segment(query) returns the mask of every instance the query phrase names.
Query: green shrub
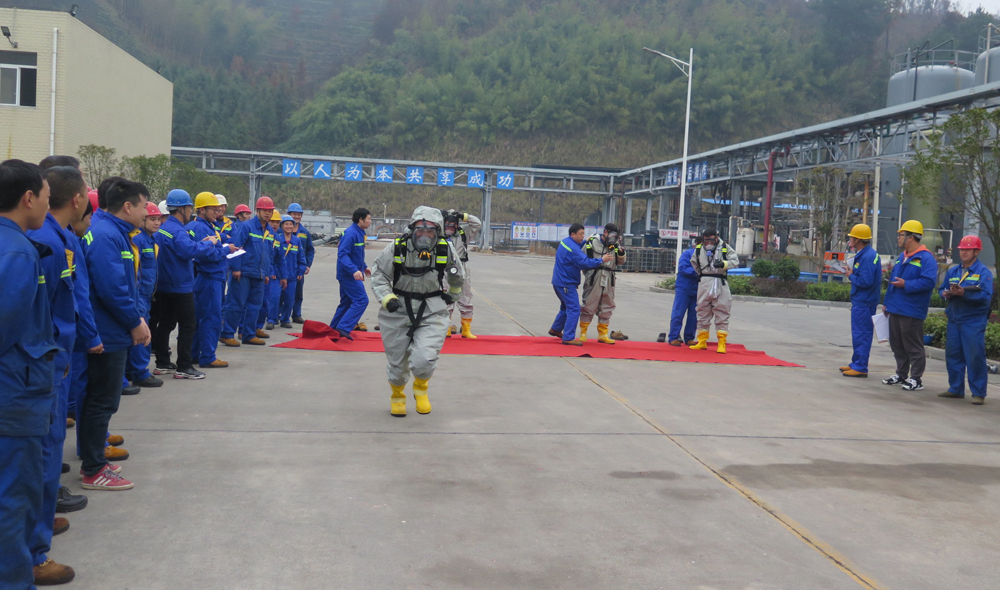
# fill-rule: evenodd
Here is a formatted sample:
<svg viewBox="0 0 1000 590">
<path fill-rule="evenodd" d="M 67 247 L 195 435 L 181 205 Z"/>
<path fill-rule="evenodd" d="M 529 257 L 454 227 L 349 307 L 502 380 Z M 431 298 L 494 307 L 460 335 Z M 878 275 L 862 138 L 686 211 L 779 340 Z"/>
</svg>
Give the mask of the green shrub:
<svg viewBox="0 0 1000 590">
<path fill-rule="evenodd" d="M 810 300 L 848 302 L 850 301 L 850 284 L 846 283 L 841 283 L 830 282 L 826 283 L 809 283 L 806 288 L 804 298 Z"/>
<path fill-rule="evenodd" d="M 775 272 L 775 264 L 765 259 L 758 259 L 752 264 L 751 271 L 754 276 L 760 278 L 770 278 Z"/>
<path fill-rule="evenodd" d="M 752 278 L 751 283 L 752 287 L 758 296 L 767 297 L 801 299 L 804 297 L 806 290 L 808 284 L 797 281 L 789 281 L 777 279 L 772 279 Z"/>
<path fill-rule="evenodd" d="M 798 281 L 800 274 L 800 269 L 797 261 L 790 257 L 785 256 L 774 267 L 773 275 L 783 281 Z"/>
<path fill-rule="evenodd" d="M 933 313 L 928 315 L 924 323 L 924 333 L 933 336 L 933 340 L 931 346 L 942 348 L 946 347 L 947 323 L 947 318 L 943 312 Z M 985 337 L 986 343 L 986 354 L 988 359 L 1000 359 L 1000 324 L 990 323 L 987 325 Z"/>
<path fill-rule="evenodd" d="M 675 288 L 676 277 L 671 276 L 664 279 L 656 283 L 654 286 L 665 289 L 671 289 L 671 290 Z"/>
<path fill-rule="evenodd" d="M 751 277 L 741 276 L 729 276 L 727 280 L 730 288 L 731 294 L 735 295 L 752 296 L 758 295 L 752 283 L 753 279 Z"/>
</svg>

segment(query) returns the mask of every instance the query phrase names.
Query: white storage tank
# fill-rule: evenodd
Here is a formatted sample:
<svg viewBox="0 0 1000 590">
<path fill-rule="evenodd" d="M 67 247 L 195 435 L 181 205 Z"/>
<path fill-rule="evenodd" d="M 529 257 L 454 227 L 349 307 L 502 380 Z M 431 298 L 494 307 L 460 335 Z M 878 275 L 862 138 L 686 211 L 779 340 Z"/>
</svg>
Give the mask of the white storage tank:
<svg viewBox="0 0 1000 590">
<path fill-rule="evenodd" d="M 754 243 L 754 237 L 755 231 L 751 228 L 741 228 L 737 230 L 736 243 L 736 252 L 738 257 L 743 258 L 749 257 L 753 253 Z"/>
<path fill-rule="evenodd" d="M 897 72 L 890 77 L 887 93 L 887 106 L 890 107 L 965 89 L 972 87 L 976 82 L 977 75 L 970 70 L 953 65 L 927 65 L 914 67 Z M 991 57 L 991 70 L 993 65 Z M 1000 71 L 1000 63 L 997 70 Z"/>
</svg>

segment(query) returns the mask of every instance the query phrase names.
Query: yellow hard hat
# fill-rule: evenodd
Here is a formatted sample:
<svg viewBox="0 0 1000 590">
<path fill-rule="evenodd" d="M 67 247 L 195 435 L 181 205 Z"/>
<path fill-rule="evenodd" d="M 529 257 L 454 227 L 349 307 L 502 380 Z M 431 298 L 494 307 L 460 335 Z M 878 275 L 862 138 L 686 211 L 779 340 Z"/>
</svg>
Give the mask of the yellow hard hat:
<svg viewBox="0 0 1000 590">
<path fill-rule="evenodd" d="M 277 209 L 274 209 L 271 216 L 270 221 L 281 221 L 281 216 L 278 211 Z"/>
<path fill-rule="evenodd" d="M 866 224 L 855 224 L 847 236 L 862 240 L 872 240 L 872 229 Z"/>
<path fill-rule="evenodd" d="M 219 202 L 215 194 L 206 191 L 196 195 L 194 206 L 196 210 L 204 207 L 211 207 L 218 206 Z"/>
<path fill-rule="evenodd" d="M 916 220 L 908 220 L 904 222 L 898 231 L 898 233 L 909 232 L 915 234 L 923 235 L 924 231 L 922 223 Z"/>
</svg>

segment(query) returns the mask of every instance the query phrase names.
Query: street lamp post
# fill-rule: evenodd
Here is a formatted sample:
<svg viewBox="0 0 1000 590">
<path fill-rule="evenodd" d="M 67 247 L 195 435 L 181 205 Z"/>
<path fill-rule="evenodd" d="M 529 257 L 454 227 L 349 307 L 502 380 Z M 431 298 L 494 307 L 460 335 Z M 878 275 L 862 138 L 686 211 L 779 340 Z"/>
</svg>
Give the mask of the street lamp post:
<svg viewBox="0 0 1000 590">
<path fill-rule="evenodd" d="M 682 251 L 683 240 L 686 185 L 688 151 L 693 71 L 693 46 L 690 50 L 688 63 L 659 51 L 644 47 L 643 50 L 663 57 L 668 59 L 686 75 L 688 80 L 684 138 L 680 179 L 680 193 L 675 264 L 675 273 L 679 271 L 680 260 Z M 661 226 L 664 220 L 660 220 Z"/>
</svg>

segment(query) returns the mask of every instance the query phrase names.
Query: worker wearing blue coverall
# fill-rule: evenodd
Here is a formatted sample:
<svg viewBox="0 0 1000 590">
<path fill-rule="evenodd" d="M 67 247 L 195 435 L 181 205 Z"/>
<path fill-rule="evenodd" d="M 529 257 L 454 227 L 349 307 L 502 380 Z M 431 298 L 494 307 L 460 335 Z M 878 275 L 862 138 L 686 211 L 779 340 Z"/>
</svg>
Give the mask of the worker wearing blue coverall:
<svg viewBox="0 0 1000 590">
<path fill-rule="evenodd" d="M 940 287 L 940 295 L 947 300 L 946 314 L 948 319 L 946 342 L 946 363 L 950 388 L 937 396 L 945 398 L 965 398 L 964 382 L 967 372 L 973 405 L 983 405 L 987 393 L 988 375 L 985 342 L 985 332 L 989 317 L 993 291 L 993 276 L 989 269 L 977 259 L 983 244 L 978 236 L 969 235 L 962 238 L 958 246 L 961 264 L 948 270 Z"/>
<path fill-rule="evenodd" d="M 908 220 L 899 227 L 897 243 L 903 250 L 893 266 L 884 302 L 884 311 L 889 319 L 889 340 L 897 365 L 897 372 L 882 382 L 888 385 L 901 384 L 903 390 L 914 391 L 923 389 L 922 378 L 926 363 L 926 354 L 923 341 L 924 325 L 932 294 L 937 282 L 937 263 L 932 253 L 920 243 L 923 235 L 923 224 L 915 220 Z"/>
<path fill-rule="evenodd" d="M 43 439 L 49 431 L 54 396 L 56 344 L 46 282 L 41 259 L 57 255 L 47 246 L 33 242 L 24 234 L 26 230 L 42 228 L 46 220 L 49 192 L 40 167 L 20 160 L 8 160 L 0 163 L 0 275 L 3 279 L 5 301 L 0 307 L 0 412 L 0 506 L 0 583 L 9 588 L 34 588 L 34 572 L 30 544 L 34 528 L 42 513 L 44 482 Z"/>
<path fill-rule="evenodd" d="M 699 276 L 691 261 L 695 249 L 692 247 L 682 252 L 675 282 L 674 296 L 668 338 L 668 343 L 673 346 L 680 346 L 684 343 L 691 345 L 696 344 L 695 333 L 697 321 L 697 314 L 696 310 Z M 701 242 L 700 236 L 696 236 L 693 241 L 696 245 Z M 684 341 L 680 339 L 683 325 Z"/>
<path fill-rule="evenodd" d="M 872 318 L 876 313 L 881 294 L 882 267 L 879 255 L 870 245 L 872 234 L 871 228 L 865 224 L 856 224 L 848 234 L 850 248 L 856 251 L 852 265 L 845 271 L 851 282 L 851 323 L 853 352 L 851 364 L 840 368 L 844 377 L 868 378 L 868 364 L 874 333 L 874 324 Z"/>
<path fill-rule="evenodd" d="M 211 207 L 214 219 L 215 196 L 211 193 L 198 194 L 201 199 L 198 203 L 192 202 L 190 195 L 181 189 L 173 189 L 167 195 L 167 206 L 169 214 L 162 224 L 155 238 L 160 250 L 158 257 L 158 277 L 156 293 L 159 309 L 159 324 L 153 338 L 153 351 L 156 357 L 156 366 L 161 373 L 174 372 L 174 379 L 205 379 L 205 374 L 193 367 L 198 360 L 192 355 L 198 324 L 198 309 L 210 308 L 221 299 L 221 295 L 211 285 L 212 280 L 203 276 L 201 284 L 206 300 L 196 303 L 194 263 L 224 263 L 231 248 L 221 243 L 218 235 L 208 221 L 207 236 L 195 240 L 194 231 L 186 225 L 195 206 L 201 204 L 200 210 Z M 169 335 L 176 325 L 178 329 L 176 366 L 170 360 Z M 211 205 L 206 204 L 205 198 L 210 199 Z M 216 311 L 216 319 L 222 320 Z"/>
<path fill-rule="evenodd" d="M 579 322 L 580 304 L 578 289 L 581 280 L 580 271 L 596 268 L 609 262 L 613 255 L 609 250 L 600 258 L 588 258 L 581 248 L 585 235 L 585 227 L 577 222 L 570 227 L 569 236 L 561 241 L 558 247 L 551 281 L 555 292 L 560 301 L 560 309 L 549 331 L 550 335 L 560 337 L 563 344 L 580 346 L 584 343 L 576 338 L 576 329 Z"/>
<path fill-rule="evenodd" d="M 304 275 L 309 274 L 315 255 L 315 247 L 313 243 L 313 237 L 310 231 L 302 225 L 301 221 L 304 213 L 302 207 L 297 203 L 291 203 L 288 208 L 288 213 L 293 219 L 295 223 L 295 232 L 301 243 L 305 254 L 306 268 L 303 274 L 303 279 L 299 280 L 296 285 L 295 299 L 292 317 L 292 322 L 300 324 L 304 323 L 304 319 L 302 316 L 302 305 L 304 293 Z"/>
<path fill-rule="evenodd" d="M 218 247 L 212 248 L 206 256 L 194 259 L 194 291 L 196 322 L 196 328 L 192 346 L 192 361 L 198 363 L 200 368 L 224 368 L 229 366 L 226 361 L 217 358 L 216 352 L 222 327 L 222 305 L 228 270 L 228 261 L 226 256 L 236 249 L 228 244 L 216 225 L 222 207 L 214 193 L 204 192 L 196 196 L 195 203 L 196 219 L 187 224 L 186 228 L 196 244 L 200 244 L 206 241 L 217 243 Z"/>
<path fill-rule="evenodd" d="M 163 216 L 155 204 L 148 202 L 147 207 L 147 214 L 142 227 L 132 238 L 132 242 L 139 252 L 139 268 L 138 287 L 140 312 L 148 324 L 150 320 L 150 311 L 158 274 L 158 256 L 159 248 L 154 239 L 160 227 Z M 129 363 L 125 375 L 132 383 L 141 387 L 153 388 L 163 386 L 163 381 L 152 375 L 149 369 L 151 350 L 149 346 L 132 346 L 129 351 Z"/>
<path fill-rule="evenodd" d="M 366 230 L 371 224 L 371 216 L 369 210 L 360 207 L 352 215 L 353 224 L 344 231 L 338 246 L 337 267 L 337 277 L 340 287 L 340 303 L 329 325 L 338 331 L 342 337 L 353 340 L 350 334 L 358 324 L 367 308 L 368 296 L 363 283 L 366 277 L 371 277 L 371 270 L 365 262 L 365 250 Z"/>
<path fill-rule="evenodd" d="M 75 255 L 72 243 L 78 239 L 64 227 L 80 220 L 86 210 L 87 188 L 78 168 L 64 166 L 46 169 L 45 178 L 50 189 L 49 212 L 41 229 L 29 230 L 26 235 L 33 241 L 48 246 L 54 253 L 41 259 L 57 345 L 61 350 L 55 355 L 55 393 L 50 411 L 51 419 L 48 434 L 43 437 L 44 485 L 42 510 L 35 525 L 30 544 L 37 583 L 62 583 L 73 578 L 72 569 L 54 562 L 48 558 L 53 535 L 63 532 L 70 524 L 63 518 L 58 524 L 58 530 L 54 530 L 63 454 L 63 446 L 66 436 L 66 417 L 69 398 L 71 352 L 75 345 L 77 314 L 72 273 Z"/>
<path fill-rule="evenodd" d="M 295 220 L 289 215 L 284 215 L 281 221 L 281 232 L 275 242 L 280 255 L 280 277 L 281 283 L 279 320 L 282 328 L 292 328 L 291 322 L 296 293 L 296 285 L 302 280 L 307 267 L 304 247 L 295 231 Z"/>
<path fill-rule="evenodd" d="M 270 337 L 267 333 L 256 328 L 257 322 L 274 253 L 274 236 L 268 223 L 274 209 L 271 197 L 261 196 L 256 203 L 257 215 L 241 224 L 232 236 L 232 244 L 238 248 L 244 249 L 245 253 L 230 260 L 231 271 L 226 300 L 225 323 L 222 334 L 223 343 L 229 346 L 240 346 L 241 342 L 233 338 L 237 330 L 242 324 L 242 342 L 254 345 L 264 345 L 263 337 Z"/>
<path fill-rule="evenodd" d="M 281 283 L 282 273 L 280 256 L 281 252 L 278 237 L 281 232 L 281 217 L 276 209 L 272 214 L 269 223 L 274 240 L 273 259 L 268 272 L 269 279 L 265 287 L 263 300 L 258 317 L 256 327 L 259 328 L 264 327 L 265 330 L 273 330 L 279 322 L 282 288 Z"/>
<path fill-rule="evenodd" d="M 131 489 L 134 484 L 118 475 L 120 468 L 109 466 L 104 449 L 108 436 L 107 430 L 111 416 L 118 411 L 129 346 L 149 344 L 150 334 L 145 319 L 139 314 L 138 293 L 138 253 L 128 234 L 141 225 L 146 214 L 147 190 L 142 184 L 122 180 L 107 189 L 106 212 L 94 221 L 89 232 L 84 236 L 84 254 L 91 278 L 90 295 L 96 323 L 104 348 L 102 354 L 90 354 L 88 360 L 88 383 L 85 397 L 78 411 L 77 427 L 82 465 L 82 486 L 86 489 Z"/>
</svg>

